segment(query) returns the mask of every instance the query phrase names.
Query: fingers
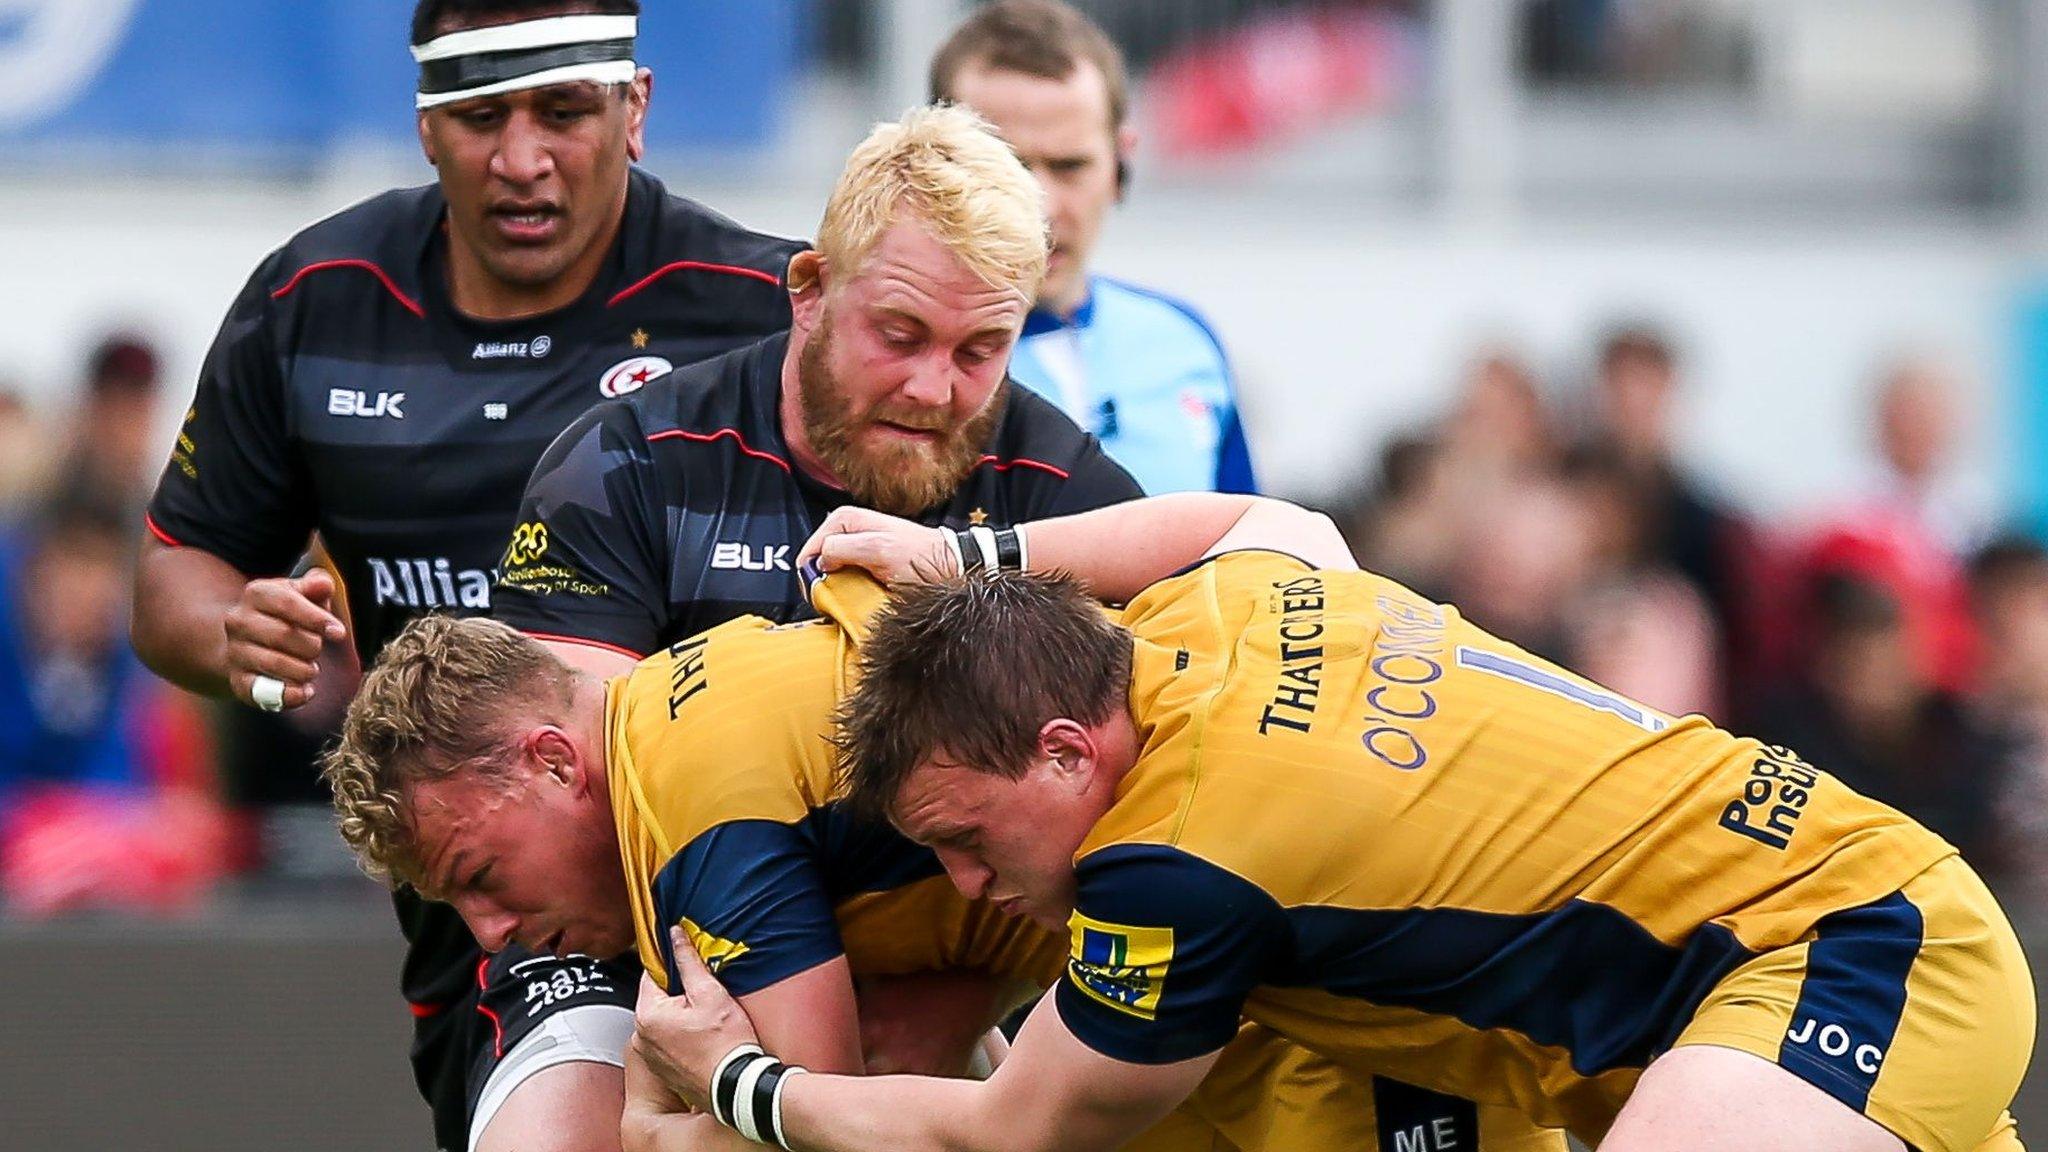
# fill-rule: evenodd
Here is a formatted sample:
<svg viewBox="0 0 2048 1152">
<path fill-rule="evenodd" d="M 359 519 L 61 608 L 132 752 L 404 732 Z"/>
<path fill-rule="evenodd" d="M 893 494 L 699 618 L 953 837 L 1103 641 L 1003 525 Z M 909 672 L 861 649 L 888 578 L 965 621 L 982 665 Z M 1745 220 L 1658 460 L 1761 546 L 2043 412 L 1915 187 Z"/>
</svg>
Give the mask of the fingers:
<svg viewBox="0 0 2048 1152">
<path fill-rule="evenodd" d="M 844 506 L 832 511 L 807 540 L 798 553 L 798 565 L 818 555 L 828 540 L 837 536 L 874 530 L 878 521 L 889 521 L 894 519 L 867 509 L 851 506 Z"/>
<path fill-rule="evenodd" d="M 342 638 L 346 634 L 337 617 L 302 594 L 299 582 L 312 579 L 312 575 L 296 579 L 272 579 L 253 581 L 246 586 L 239 602 L 228 611 L 225 622 L 231 640 L 241 639 L 290 653 L 309 660 L 316 656 L 325 640 Z M 327 578 L 326 595 L 332 596 L 331 578 Z"/>
<path fill-rule="evenodd" d="M 636 1013 L 668 999 L 668 994 L 647 972 L 643 971 L 636 1003 Z"/>
<path fill-rule="evenodd" d="M 321 570 L 296 579 L 269 579 L 250 582 L 222 620 L 226 643 L 223 671 L 235 696 L 253 703 L 251 688 L 258 677 L 271 677 L 285 684 L 282 706 L 289 710 L 303 705 L 314 697 L 313 682 L 320 673 L 317 660 L 328 638 L 346 636 L 338 619 L 308 597 L 307 593 L 330 600 L 335 590 L 331 576 Z"/>
<path fill-rule="evenodd" d="M 834 536 L 822 541 L 819 557 L 821 567 L 828 572 L 848 567 L 860 568 L 885 581 L 891 579 L 894 562 L 894 541 L 890 536 L 877 532 L 861 532 Z"/>
<path fill-rule="evenodd" d="M 681 926 L 672 926 L 670 930 L 671 948 L 681 980 L 680 994 L 693 1003 L 713 1002 L 725 996 L 724 990 L 703 962 Z"/>
<path fill-rule="evenodd" d="M 332 610 L 338 589 L 335 577 L 325 568 L 315 567 L 291 582 L 305 601 L 321 610 L 327 618 L 320 626 L 324 639 L 330 642 L 338 642 L 346 638 L 346 628 Z"/>
</svg>

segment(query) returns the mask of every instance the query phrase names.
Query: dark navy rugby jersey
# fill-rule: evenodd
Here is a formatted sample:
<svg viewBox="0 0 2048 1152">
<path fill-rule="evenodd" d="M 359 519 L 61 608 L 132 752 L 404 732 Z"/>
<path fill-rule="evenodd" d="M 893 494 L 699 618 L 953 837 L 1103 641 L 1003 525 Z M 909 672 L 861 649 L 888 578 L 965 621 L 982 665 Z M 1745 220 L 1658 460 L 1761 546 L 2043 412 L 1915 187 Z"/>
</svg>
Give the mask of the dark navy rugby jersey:
<svg viewBox="0 0 2048 1152">
<path fill-rule="evenodd" d="M 637 657 L 745 613 L 786 621 L 812 615 L 793 566 L 796 552 L 829 510 L 854 501 L 847 492 L 818 483 L 796 467 L 780 426 L 781 370 L 789 337 L 779 335 L 687 368 L 631 396 L 598 406 L 570 425 L 535 467 L 505 559 L 495 616 L 533 635 L 611 646 Z M 950 498 L 919 516 L 927 524 L 999 526 L 1098 507 L 1142 495 L 1135 481 L 1103 452 L 1096 439 L 1030 390 L 1011 385 L 1003 414 L 980 463 Z"/>
<path fill-rule="evenodd" d="M 622 395 L 675 366 L 706 358 L 788 326 L 790 309 L 781 276 L 800 243 L 753 233 L 704 207 L 667 193 L 655 176 L 634 170 L 622 233 L 604 270 L 582 298 L 557 312 L 519 321 L 483 322 L 457 313 L 446 292 L 442 196 L 435 186 L 386 193 L 305 230 L 262 263 L 235 302 L 207 358 L 193 402 L 149 511 L 150 528 L 168 544 L 204 548 L 252 577 L 286 572 L 318 528 L 341 571 L 358 648 L 366 661 L 412 616 L 425 610 L 484 611 L 524 483 L 541 451 L 572 418 L 607 396 Z"/>
<path fill-rule="evenodd" d="M 567 423 L 607 395 L 623 395 L 668 370 L 756 340 L 790 322 L 782 276 L 801 243 L 754 233 L 702 206 L 667 193 L 656 177 L 634 170 L 620 239 L 589 292 L 560 311 L 509 323 L 473 320 L 455 311 L 446 289 L 443 197 L 435 186 L 386 193 L 309 227 L 262 263 L 232 307 L 205 362 L 192 405 L 148 512 L 150 529 L 168 545 L 200 547 L 253 577 L 283 574 L 318 529 L 341 572 L 357 647 L 366 662 L 413 616 L 425 611 L 484 612 L 526 479 L 544 448 Z M 404 992 L 424 1016 L 455 999 L 473 979 L 478 946 L 453 910 L 401 890 L 394 898 L 409 945 Z"/>
</svg>

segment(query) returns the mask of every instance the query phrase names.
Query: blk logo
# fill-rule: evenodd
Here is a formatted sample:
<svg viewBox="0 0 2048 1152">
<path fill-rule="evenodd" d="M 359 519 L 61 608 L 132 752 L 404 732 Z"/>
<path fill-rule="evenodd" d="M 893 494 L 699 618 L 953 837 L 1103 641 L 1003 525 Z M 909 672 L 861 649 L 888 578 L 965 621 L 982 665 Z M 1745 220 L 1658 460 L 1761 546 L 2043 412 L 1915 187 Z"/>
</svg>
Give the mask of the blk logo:
<svg viewBox="0 0 2048 1152">
<path fill-rule="evenodd" d="M 760 572 L 793 570 L 790 560 L 791 544 L 763 545 L 757 555 L 752 546 L 744 542 L 722 542 L 715 543 L 711 563 L 712 569 Z"/>
<path fill-rule="evenodd" d="M 404 392 L 387 393 L 381 391 L 372 399 L 368 393 L 356 390 L 332 389 L 329 395 L 328 414 L 343 417 L 404 419 L 402 405 L 406 397 Z"/>
</svg>

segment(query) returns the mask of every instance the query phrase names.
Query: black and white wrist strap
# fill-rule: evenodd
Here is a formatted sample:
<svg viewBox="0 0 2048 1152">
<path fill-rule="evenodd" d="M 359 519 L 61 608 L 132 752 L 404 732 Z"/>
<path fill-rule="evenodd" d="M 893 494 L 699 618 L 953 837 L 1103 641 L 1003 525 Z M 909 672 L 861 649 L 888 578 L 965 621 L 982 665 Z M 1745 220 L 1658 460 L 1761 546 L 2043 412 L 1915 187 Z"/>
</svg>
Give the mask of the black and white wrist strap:
<svg viewBox="0 0 2048 1152">
<path fill-rule="evenodd" d="M 962 530 L 948 530 L 948 536 L 956 555 L 962 576 L 1000 572 L 1022 572 L 1028 570 L 1028 553 L 1024 527 L 1020 525 L 1003 529 L 975 526 Z"/>
<path fill-rule="evenodd" d="M 735 1048 L 719 1062 L 711 1079 L 711 1110 L 716 1119 L 752 1141 L 791 1149 L 782 1128 L 782 1092 L 790 1078 L 806 1071 L 803 1067 L 790 1066 L 765 1053 L 759 1045 L 749 1043 Z"/>
</svg>

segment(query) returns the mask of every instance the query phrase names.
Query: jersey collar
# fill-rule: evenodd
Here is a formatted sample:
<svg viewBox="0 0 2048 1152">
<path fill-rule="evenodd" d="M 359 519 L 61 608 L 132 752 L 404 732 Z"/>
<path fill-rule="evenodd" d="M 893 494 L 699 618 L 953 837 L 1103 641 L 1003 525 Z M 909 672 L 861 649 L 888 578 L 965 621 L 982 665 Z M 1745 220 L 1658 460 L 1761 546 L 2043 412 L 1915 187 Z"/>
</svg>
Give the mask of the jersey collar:
<svg viewBox="0 0 2048 1152">
<path fill-rule="evenodd" d="M 1086 279 L 1088 293 L 1070 318 L 1062 318 L 1048 310 L 1035 308 L 1028 314 L 1019 338 L 1027 338 L 1062 328 L 1086 328 L 1092 325 L 1096 302 L 1096 278 L 1091 276 Z"/>
</svg>

